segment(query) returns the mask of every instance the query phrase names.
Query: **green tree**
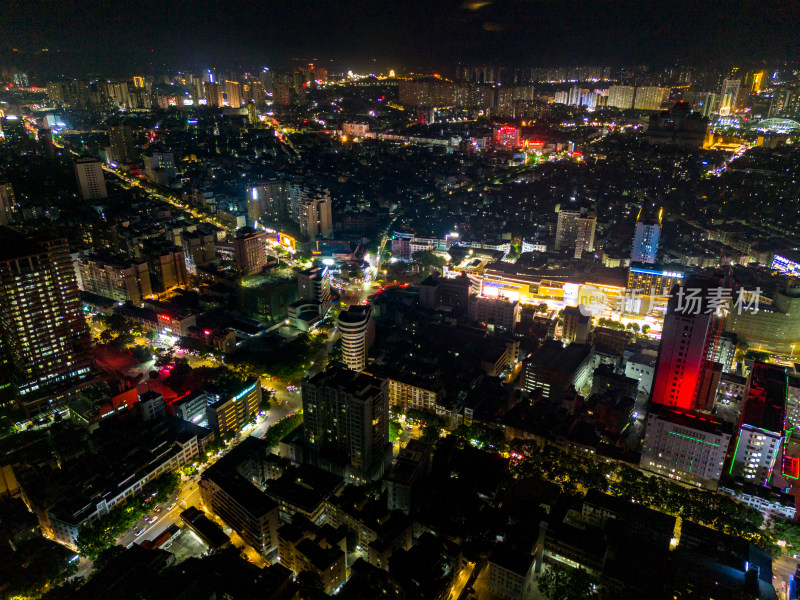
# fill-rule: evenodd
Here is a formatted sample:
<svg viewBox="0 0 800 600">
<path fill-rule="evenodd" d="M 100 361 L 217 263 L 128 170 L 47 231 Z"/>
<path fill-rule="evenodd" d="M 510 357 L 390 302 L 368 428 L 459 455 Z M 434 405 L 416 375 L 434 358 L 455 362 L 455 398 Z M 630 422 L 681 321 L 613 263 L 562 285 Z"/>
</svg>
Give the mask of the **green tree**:
<svg viewBox="0 0 800 600">
<path fill-rule="evenodd" d="M 587 572 L 581 569 L 571 569 L 556 565 L 546 567 L 537 580 L 539 589 L 545 597 L 551 600 L 593 600 L 598 598 L 595 581 Z"/>
<path fill-rule="evenodd" d="M 303 423 L 303 417 L 301 413 L 296 413 L 285 418 L 272 425 L 265 434 L 264 438 L 269 447 L 273 447 L 277 446 L 282 438 Z"/>
<path fill-rule="evenodd" d="M 432 267 L 442 268 L 446 263 L 445 259 L 437 255 L 431 250 L 420 250 L 412 253 L 412 260 L 424 269 L 429 269 Z"/>
</svg>

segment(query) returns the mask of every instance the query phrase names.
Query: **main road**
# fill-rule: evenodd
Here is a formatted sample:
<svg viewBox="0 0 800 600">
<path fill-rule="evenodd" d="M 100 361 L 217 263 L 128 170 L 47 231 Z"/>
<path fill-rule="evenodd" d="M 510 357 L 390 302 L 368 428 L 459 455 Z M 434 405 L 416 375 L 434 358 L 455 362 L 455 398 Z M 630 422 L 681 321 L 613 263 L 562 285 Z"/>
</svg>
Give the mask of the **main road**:
<svg viewBox="0 0 800 600">
<path fill-rule="evenodd" d="M 141 519 L 129 530 L 117 539 L 117 544 L 126 547 L 135 542 L 140 544 L 147 540 L 153 540 L 172 525 L 181 522 L 180 513 L 190 506 L 197 506 L 201 503 L 198 483 L 199 475 L 183 481 L 177 494 L 161 504 L 160 512 L 151 511 Z M 153 523 L 147 522 L 147 518 L 151 519 Z M 142 534 L 136 534 L 143 529 Z"/>
</svg>

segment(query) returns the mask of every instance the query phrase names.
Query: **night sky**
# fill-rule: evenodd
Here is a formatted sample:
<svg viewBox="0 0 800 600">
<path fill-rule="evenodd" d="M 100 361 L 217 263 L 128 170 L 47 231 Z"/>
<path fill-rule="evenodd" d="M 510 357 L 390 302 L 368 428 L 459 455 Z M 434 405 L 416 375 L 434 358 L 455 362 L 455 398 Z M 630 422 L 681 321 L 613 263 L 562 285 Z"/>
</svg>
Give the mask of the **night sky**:
<svg viewBox="0 0 800 600">
<path fill-rule="evenodd" d="M 681 61 L 696 64 L 796 60 L 800 57 L 800 0 L 659 0 L 541 0 L 413 1 L 279 0 L 252 2 L 218 0 L 101 2 L 5 0 L 0 9 L 0 64 L 54 73 L 123 75 L 136 71 L 161 72 L 180 68 L 290 66 L 294 59 L 325 61 L 335 70 L 440 69 L 447 73 L 459 61 L 531 66 L 594 64 L 627 65 L 643 63 L 658 65 Z"/>
</svg>

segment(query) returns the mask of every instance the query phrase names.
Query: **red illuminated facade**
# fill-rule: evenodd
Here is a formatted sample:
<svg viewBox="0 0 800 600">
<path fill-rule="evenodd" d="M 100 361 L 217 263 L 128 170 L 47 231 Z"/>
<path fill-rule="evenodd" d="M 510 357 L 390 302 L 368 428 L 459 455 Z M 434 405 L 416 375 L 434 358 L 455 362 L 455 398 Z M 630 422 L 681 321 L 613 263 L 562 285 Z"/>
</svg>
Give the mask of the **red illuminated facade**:
<svg viewBox="0 0 800 600">
<path fill-rule="evenodd" d="M 496 128 L 494 134 L 494 145 L 511 148 L 519 147 L 521 145 L 520 138 L 520 133 L 518 128 L 513 126 L 501 126 Z"/>
<path fill-rule="evenodd" d="M 708 359 L 709 349 L 714 342 L 717 327 L 716 317 L 712 314 L 706 314 L 707 309 L 703 301 L 695 303 L 688 300 L 688 295 L 692 289 L 702 290 L 696 296 L 701 299 L 709 296 L 697 285 L 688 284 L 682 288 L 684 295 L 680 297 L 674 292 L 665 318 L 651 398 L 654 404 L 690 410 L 710 408 L 708 396 L 713 396 L 710 390 L 717 388 L 709 382 L 720 373 Z"/>
</svg>

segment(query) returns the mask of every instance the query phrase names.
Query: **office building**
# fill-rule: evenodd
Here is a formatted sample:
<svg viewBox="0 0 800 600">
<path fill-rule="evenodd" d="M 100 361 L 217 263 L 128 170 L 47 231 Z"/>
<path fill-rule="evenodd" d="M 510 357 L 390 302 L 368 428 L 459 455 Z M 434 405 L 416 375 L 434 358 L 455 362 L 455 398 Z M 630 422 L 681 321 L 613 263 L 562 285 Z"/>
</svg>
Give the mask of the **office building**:
<svg viewBox="0 0 800 600">
<path fill-rule="evenodd" d="M 608 91 L 608 95 L 607 106 L 617 108 L 624 110 L 633 108 L 634 104 L 634 99 L 636 88 L 632 86 L 626 86 L 611 86 Z"/>
<path fill-rule="evenodd" d="M 683 284 L 685 272 L 675 269 L 671 269 L 645 263 L 632 263 L 629 269 L 626 289 L 628 294 L 624 300 L 623 311 L 630 314 L 647 314 L 656 310 L 665 311 L 670 294 L 675 285 Z"/>
<path fill-rule="evenodd" d="M 522 368 L 522 388 L 529 393 L 535 390 L 541 390 L 542 397 L 557 402 L 562 401 L 571 387 L 580 394 L 582 389 L 589 381 L 592 371 L 592 349 L 590 345 L 573 343 L 565 347 L 558 340 L 547 340 L 535 354 L 524 361 Z"/>
<path fill-rule="evenodd" d="M 307 461 L 326 470 L 342 475 L 350 483 L 363 483 L 382 477 L 384 470 L 391 460 L 391 445 L 388 438 L 389 405 L 388 400 L 388 384 L 372 376 L 343 369 L 332 369 L 318 374 L 302 383 L 305 453 Z"/>
<path fill-rule="evenodd" d="M 79 289 L 120 302 L 131 302 L 137 305 L 153 294 L 151 286 L 149 270 L 146 262 L 129 262 L 112 258 L 88 255 L 79 257 L 75 264 Z"/>
<path fill-rule="evenodd" d="M 661 110 L 663 106 L 666 102 L 669 96 L 670 89 L 661 87 L 651 86 L 646 86 L 642 87 L 637 87 L 634 102 L 634 108 L 638 110 L 653 110 L 651 111 Z"/>
<path fill-rule="evenodd" d="M 200 226 L 194 231 L 185 231 L 181 233 L 181 241 L 188 273 L 195 274 L 198 267 L 206 266 L 215 262 L 216 257 L 215 234 L 213 230 Z"/>
<path fill-rule="evenodd" d="M 468 306 L 468 316 L 471 321 L 479 322 L 485 326 L 500 327 L 508 330 L 512 330 L 519 319 L 520 305 L 518 301 L 502 297 L 486 297 L 478 295 L 471 295 Z"/>
<path fill-rule="evenodd" d="M 75 159 L 74 165 L 81 195 L 84 200 L 88 200 L 103 199 L 108 197 L 101 162 L 91 157 L 80 157 Z"/>
<path fill-rule="evenodd" d="M 36 413 L 63 400 L 77 387 L 89 380 L 92 357 L 89 331 L 83 316 L 74 269 L 66 239 L 40 239 L 28 238 L 7 227 L 0 227 L 0 346 L 5 357 L 0 357 L 7 365 L 0 377 L 0 389 L 8 388 L 27 412 Z"/>
<path fill-rule="evenodd" d="M 17 207 L 13 189 L 13 186 L 9 183 L 0 182 L 0 227 L 13 223 L 16 217 L 16 211 Z"/>
<path fill-rule="evenodd" d="M 641 210 L 635 226 L 634 237 L 631 255 L 631 261 L 641 263 L 652 264 L 656 262 L 656 257 L 661 228 L 660 219 L 652 219 L 642 218 L 642 212 Z"/>
<path fill-rule="evenodd" d="M 108 132 L 110 147 L 110 160 L 118 165 L 126 165 L 136 160 L 137 156 L 133 128 L 127 125 L 109 126 Z"/>
<path fill-rule="evenodd" d="M 262 392 L 260 380 L 248 381 L 244 389 L 232 394 L 229 390 L 215 392 L 207 389 L 208 403 L 206 414 L 209 426 L 218 438 L 239 433 L 243 426 L 256 417 L 262 400 Z"/>
<path fill-rule="evenodd" d="M 704 389 L 704 381 L 711 372 L 711 363 L 708 359 L 709 351 L 717 334 L 714 313 L 706 313 L 707 307 L 708 286 L 703 286 L 703 282 L 688 282 L 683 286 L 675 288 L 664 322 L 651 398 L 651 403 L 689 410 L 706 407 L 709 400 Z M 697 302 L 687 300 L 691 295 Z"/>
<path fill-rule="evenodd" d="M 731 439 L 731 433 L 729 425 L 706 414 L 654 405 L 654 411 L 648 414 L 640 464 L 641 468 L 686 484 L 712 490 L 716 489 L 723 470 L 725 458 Z"/>
<path fill-rule="evenodd" d="M 236 267 L 241 274 L 246 275 L 260 272 L 267 264 L 266 246 L 267 242 L 267 233 L 262 231 L 257 231 L 251 227 L 244 227 L 237 230 L 234 240 L 234 255 Z"/>
<path fill-rule="evenodd" d="M 521 146 L 520 137 L 520 132 L 518 128 L 513 126 L 500 126 L 495 128 L 493 137 L 494 145 L 509 148 L 518 148 Z"/>
<path fill-rule="evenodd" d="M 201 426 L 206 426 L 207 422 L 206 411 L 209 398 L 207 393 L 202 390 L 195 390 L 183 397 L 171 403 L 169 409 L 170 413 L 182 420 L 191 422 Z"/>
<path fill-rule="evenodd" d="M 786 407 L 788 392 L 786 367 L 756 362 L 750 374 L 750 381 L 730 470 L 730 474 L 761 485 L 768 485 L 782 444 L 785 430 Z"/>
<path fill-rule="evenodd" d="M 353 305 L 340 313 L 337 323 L 342 341 L 343 360 L 348 369 L 355 371 L 362 371 L 366 366 L 369 350 L 374 342 L 375 328 L 372 312 L 372 305 Z"/>
<path fill-rule="evenodd" d="M 558 217 L 554 247 L 556 251 L 574 250 L 574 258 L 580 259 L 584 252 L 594 252 L 594 241 L 596 225 L 596 214 L 592 211 L 587 212 L 561 209 L 558 213 Z"/>
</svg>

